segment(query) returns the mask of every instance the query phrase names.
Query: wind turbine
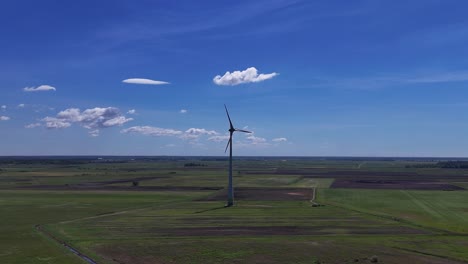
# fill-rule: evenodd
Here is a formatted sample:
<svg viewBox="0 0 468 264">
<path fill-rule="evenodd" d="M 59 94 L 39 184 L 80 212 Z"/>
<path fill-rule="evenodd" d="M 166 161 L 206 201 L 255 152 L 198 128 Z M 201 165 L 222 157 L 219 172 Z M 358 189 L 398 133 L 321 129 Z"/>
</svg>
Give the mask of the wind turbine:
<svg viewBox="0 0 468 264">
<path fill-rule="evenodd" d="M 228 192 L 228 200 L 226 206 L 227 207 L 231 207 L 234 203 L 234 193 L 233 186 L 232 165 L 232 143 L 233 133 L 236 131 L 247 133 L 253 133 L 251 132 L 246 130 L 238 129 L 234 128 L 234 127 L 230 118 L 228 110 L 226 106 L 227 105 L 224 105 L 229 122 L 230 126 L 229 130 L 228 130 L 230 134 L 229 140 L 226 147 L 225 152 L 227 151 L 228 147 L 230 148 L 229 167 L 229 171 Z"/>
</svg>

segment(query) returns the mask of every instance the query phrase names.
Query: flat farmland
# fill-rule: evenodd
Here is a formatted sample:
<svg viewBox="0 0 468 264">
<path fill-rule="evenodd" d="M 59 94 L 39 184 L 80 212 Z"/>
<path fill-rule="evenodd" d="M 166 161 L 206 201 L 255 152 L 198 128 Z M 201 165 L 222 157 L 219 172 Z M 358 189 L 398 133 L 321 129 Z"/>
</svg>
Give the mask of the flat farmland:
<svg viewBox="0 0 468 264">
<path fill-rule="evenodd" d="M 227 163 L 225 158 L 215 157 L 106 157 L 102 158 L 7 159 L 0 162 L 0 196 L 2 231 L 0 242 L 0 263 L 87 263 L 63 245 L 69 246 L 98 263 L 408 263 L 468 263 L 468 210 L 467 171 L 463 169 L 437 168 L 435 160 L 356 158 L 305 158 L 297 157 L 267 158 L 249 157 L 234 159 L 235 206 L 226 208 Z"/>
</svg>

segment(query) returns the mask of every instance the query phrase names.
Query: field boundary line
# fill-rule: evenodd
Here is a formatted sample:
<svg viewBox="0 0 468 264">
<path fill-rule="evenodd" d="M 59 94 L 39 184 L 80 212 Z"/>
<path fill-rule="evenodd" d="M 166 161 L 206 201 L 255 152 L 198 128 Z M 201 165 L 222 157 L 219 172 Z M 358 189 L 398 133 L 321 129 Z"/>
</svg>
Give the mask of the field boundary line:
<svg viewBox="0 0 468 264">
<path fill-rule="evenodd" d="M 131 212 L 136 211 L 153 208 L 162 208 L 188 202 L 190 202 L 186 200 L 184 201 L 176 201 L 172 203 L 159 205 L 154 205 L 142 207 L 134 208 L 130 208 L 120 211 L 104 213 L 92 216 L 63 221 L 61 221 L 54 224 L 65 224 L 84 220 L 93 219 L 110 216 L 115 215 L 125 214 Z"/>
<path fill-rule="evenodd" d="M 442 255 L 440 255 L 432 253 L 425 252 L 413 249 L 403 248 L 404 247 L 393 246 L 393 248 L 400 250 L 419 254 L 433 257 L 437 257 L 443 259 L 460 262 L 467 263 L 468 263 L 468 261 L 465 260 Z"/>
<path fill-rule="evenodd" d="M 420 207 L 421 208 L 430 215 L 437 218 L 443 219 L 444 217 L 439 213 L 429 206 L 424 203 L 424 202 L 420 200 L 412 194 L 405 190 L 400 190 L 400 192 L 406 195 L 415 205 Z"/>
<path fill-rule="evenodd" d="M 60 244 L 70 251 L 71 252 L 83 260 L 90 264 L 98 264 L 97 262 L 77 249 L 71 246 L 58 238 L 51 233 L 43 229 L 42 225 L 37 224 L 39 225 L 35 225 L 35 229 L 40 233 L 41 233 L 52 240 Z"/>
<path fill-rule="evenodd" d="M 354 208 L 336 203 L 332 202 L 325 202 L 324 204 L 330 205 L 333 206 L 347 210 L 360 213 L 371 216 L 385 219 L 404 224 L 433 233 L 437 233 L 445 235 L 461 235 L 463 236 L 465 234 L 452 232 L 447 230 L 441 229 L 434 227 L 421 225 L 407 220 L 389 215 L 381 214 L 375 212 L 371 212 Z"/>
<path fill-rule="evenodd" d="M 317 202 L 316 203 L 317 193 L 317 187 L 312 187 L 312 199 L 310 201 L 312 205 L 312 207 L 318 207 L 323 205 L 321 204 Z"/>
<path fill-rule="evenodd" d="M 64 247 L 85 261 L 90 264 L 98 264 L 96 261 L 81 252 L 56 236 L 53 233 L 46 230 L 40 224 L 36 224 L 35 228 L 38 232 L 51 239 Z M 188 201 L 179 201 L 169 204 L 148 206 L 120 211 L 100 214 L 98 215 L 80 218 L 69 220 L 58 222 L 52 225 L 71 223 L 84 220 L 93 219 L 109 216 L 123 214 L 135 211 L 142 210 L 150 208 L 163 208 L 167 206 L 181 203 L 185 203 Z"/>
</svg>

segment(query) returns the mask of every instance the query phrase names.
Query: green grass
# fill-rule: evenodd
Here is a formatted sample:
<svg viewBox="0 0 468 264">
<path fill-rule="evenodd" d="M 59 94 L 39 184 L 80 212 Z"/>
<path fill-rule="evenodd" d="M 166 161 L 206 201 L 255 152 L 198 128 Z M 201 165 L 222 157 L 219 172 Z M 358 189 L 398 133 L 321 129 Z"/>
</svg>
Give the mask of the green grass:
<svg viewBox="0 0 468 264">
<path fill-rule="evenodd" d="M 173 263 L 248 263 L 258 261 L 268 263 L 311 263 L 311 260 L 327 260 L 332 262 L 368 258 L 378 253 L 410 257 L 417 254 L 402 252 L 386 245 L 372 246 L 372 242 L 367 235 L 358 235 L 359 239 L 355 239 L 351 242 L 342 242 L 357 235 L 352 234 L 357 230 L 378 230 L 388 229 L 397 232 L 402 224 L 396 221 L 367 215 L 332 206 L 312 207 L 306 202 L 265 202 L 245 201 L 232 208 L 222 208 L 222 202 L 176 202 L 141 210 L 133 210 L 117 215 L 111 215 L 52 225 L 51 229 L 85 252 L 89 252 L 104 263 L 112 263 L 111 258 L 133 260 L 144 258 L 155 262 L 162 261 L 176 261 Z M 187 236 L 173 235 L 167 230 L 193 229 L 207 227 L 246 227 L 284 226 L 307 227 L 323 233 L 322 235 L 310 235 L 294 236 L 282 235 L 254 236 L 246 234 L 222 236 Z M 428 235 L 407 235 L 407 237 L 419 237 Z M 341 250 L 341 254 L 335 255 L 337 249 Z M 393 232 L 382 235 L 387 236 Z"/>
<path fill-rule="evenodd" d="M 49 224 L 92 216 L 110 212 L 155 205 L 168 202 L 185 200 L 193 198 L 192 194 L 170 193 L 135 193 L 85 192 L 68 192 L 30 191 L 0 191 L 0 263 L 82 263 L 78 258 L 57 244 L 38 233 L 33 227 L 37 224 Z"/>
<path fill-rule="evenodd" d="M 322 189 L 318 194 L 319 201 L 359 211 L 401 219 L 414 224 L 428 227 L 432 227 L 453 232 L 468 233 L 468 191 L 419 191 L 397 190 L 373 190 L 339 189 Z"/>
<path fill-rule="evenodd" d="M 236 186 L 273 188 L 280 187 L 318 188 L 318 202 L 326 206 L 314 207 L 307 201 L 238 201 L 235 207 L 223 208 L 224 202 L 201 202 L 196 199 L 213 194 L 208 192 L 44 191 L 6 190 L 23 185 L 60 185 L 154 176 L 168 177 L 139 182 L 139 186 L 189 186 L 222 187 L 226 185 L 227 162 L 201 159 L 164 160 L 156 162 L 90 163 L 63 166 L 39 164 L 17 165 L 2 165 L 0 172 L 0 263 L 84 263 L 79 258 L 35 230 L 34 225 L 38 224 L 101 263 L 118 263 L 112 259 L 127 263 L 315 263 L 320 261 L 326 263 L 369 263 L 371 256 L 377 256 L 379 263 L 454 263 L 468 260 L 468 244 L 465 236 L 468 232 L 468 191 L 414 191 L 329 189 L 334 178 L 307 178 L 303 176 L 338 171 L 373 171 L 422 173 L 437 177 L 452 177 L 458 186 L 467 187 L 466 170 L 405 168 L 415 163 L 408 161 L 391 161 L 275 159 L 235 160 L 234 178 Z M 245 230 L 245 227 L 258 228 L 272 227 L 276 228 L 289 227 L 318 232 L 310 235 L 227 233 L 223 235 L 190 234 L 179 232 L 207 228 Z M 184 167 L 185 163 L 204 163 L 204 167 Z M 295 175 L 275 174 L 280 170 L 293 170 Z M 414 229 L 421 233 L 409 234 L 404 232 Z M 128 187 L 132 183 L 115 184 Z"/>
</svg>

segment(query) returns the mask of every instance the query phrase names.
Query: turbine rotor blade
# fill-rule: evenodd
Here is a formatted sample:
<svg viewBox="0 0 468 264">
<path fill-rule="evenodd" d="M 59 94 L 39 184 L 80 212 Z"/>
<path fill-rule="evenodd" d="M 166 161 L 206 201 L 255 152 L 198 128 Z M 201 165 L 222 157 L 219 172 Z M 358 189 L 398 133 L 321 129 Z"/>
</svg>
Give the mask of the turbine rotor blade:
<svg viewBox="0 0 468 264">
<path fill-rule="evenodd" d="M 228 148 L 230 144 L 232 144 L 231 140 L 232 142 L 232 133 L 231 135 L 226 146 L 225 153 L 226 153 Z"/>
<path fill-rule="evenodd" d="M 229 115 L 228 110 L 225 104 L 224 104 L 226 112 L 230 125 L 230 129 L 234 129 L 234 128 Z"/>
<path fill-rule="evenodd" d="M 245 130 L 239 129 L 235 129 L 235 131 L 238 131 L 246 133 L 253 133 L 253 132 Z"/>
</svg>

